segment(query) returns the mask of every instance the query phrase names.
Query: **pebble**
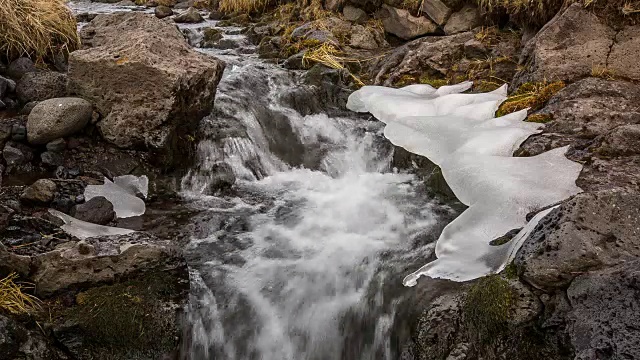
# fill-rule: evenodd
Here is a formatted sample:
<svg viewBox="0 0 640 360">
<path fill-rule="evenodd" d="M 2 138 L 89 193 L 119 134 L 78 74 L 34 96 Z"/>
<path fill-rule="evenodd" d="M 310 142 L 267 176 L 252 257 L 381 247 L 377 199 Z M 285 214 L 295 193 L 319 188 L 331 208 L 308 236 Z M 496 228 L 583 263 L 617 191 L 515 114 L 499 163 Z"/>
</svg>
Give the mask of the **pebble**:
<svg viewBox="0 0 640 360">
<path fill-rule="evenodd" d="M 12 140 L 17 141 L 24 141 L 26 138 L 26 132 L 27 134 L 26 128 L 24 125 L 16 124 L 14 124 L 11 131 L 12 135 Z"/>
<path fill-rule="evenodd" d="M 57 167 L 63 165 L 64 163 L 64 157 L 62 154 L 50 151 L 47 151 L 41 154 L 41 160 L 43 164 L 48 165 L 53 167 Z"/>
<path fill-rule="evenodd" d="M 63 138 L 59 138 L 50 142 L 46 145 L 47 150 L 52 152 L 61 153 L 65 150 L 66 146 L 66 142 Z"/>
</svg>

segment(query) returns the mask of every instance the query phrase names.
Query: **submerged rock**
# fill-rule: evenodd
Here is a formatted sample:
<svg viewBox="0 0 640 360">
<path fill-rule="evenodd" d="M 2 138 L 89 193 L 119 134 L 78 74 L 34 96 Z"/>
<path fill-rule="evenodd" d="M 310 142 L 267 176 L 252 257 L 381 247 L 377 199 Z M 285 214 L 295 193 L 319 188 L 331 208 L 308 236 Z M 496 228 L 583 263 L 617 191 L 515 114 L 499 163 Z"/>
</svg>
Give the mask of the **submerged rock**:
<svg viewBox="0 0 640 360">
<path fill-rule="evenodd" d="M 148 15 L 134 12 L 98 16 L 83 31 L 84 43 L 93 48 L 73 52 L 70 56 L 69 83 L 70 90 L 95 103 L 103 118 L 97 124 L 104 138 L 122 148 L 138 148 L 149 149 L 157 154 L 153 158 L 157 165 L 168 167 L 181 164 L 179 159 L 189 153 L 194 144 L 187 142 L 187 135 L 194 131 L 200 119 L 210 112 L 218 83 L 224 68 L 223 62 L 195 51 L 189 46 L 180 32 L 175 26 Z"/>
</svg>

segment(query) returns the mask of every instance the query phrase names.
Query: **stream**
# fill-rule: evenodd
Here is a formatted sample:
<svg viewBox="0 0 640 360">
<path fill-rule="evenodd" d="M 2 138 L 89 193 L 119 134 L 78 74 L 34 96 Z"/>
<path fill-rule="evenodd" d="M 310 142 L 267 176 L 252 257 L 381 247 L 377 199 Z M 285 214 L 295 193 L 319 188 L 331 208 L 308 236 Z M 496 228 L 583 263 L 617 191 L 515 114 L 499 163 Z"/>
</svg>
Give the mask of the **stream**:
<svg viewBox="0 0 640 360">
<path fill-rule="evenodd" d="M 222 49 L 197 49 L 227 62 L 227 67 L 217 91 L 215 109 L 202 121 L 195 165 L 181 181 L 182 202 L 174 208 L 154 209 L 151 204 L 148 211 L 182 218 L 171 229 L 188 238 L 185 252 L 190 268 L 192 293 L 186 313 L 183 355 L 189 359 L 337 360 L 400 359 L 411 329 L 422 310 L 419 301 L 427 301 L 455 284 L 427 279 L 414 288 L 402 287 L 402 278 L 432 257 L 435 241 L 443 227 L 458 213 L 428 196 L 422 180 L 393 168 L 394 147 L 382 136 L 382 124 L 369 117 L 351 113 L 344 108 L 345 90 L 334 84 L 310 80 L 311 72 L 293 71 L 259 60 L 250 41 L 235 27 L 225 27 Z M 231 168 L 237 180 L 232 191 L 216 195 L 207 190 L 222 179 L 216 169 Z M 74 2 L 70 4 L 76 12 L 109 12 L 120 9 L 114 5 Z M 216 21 L 180 27 L 193 44 L 198 44 L 202 27 L 216 27 Z M 324 79 L 336 74 L 327 70 Z"/>
</svg>

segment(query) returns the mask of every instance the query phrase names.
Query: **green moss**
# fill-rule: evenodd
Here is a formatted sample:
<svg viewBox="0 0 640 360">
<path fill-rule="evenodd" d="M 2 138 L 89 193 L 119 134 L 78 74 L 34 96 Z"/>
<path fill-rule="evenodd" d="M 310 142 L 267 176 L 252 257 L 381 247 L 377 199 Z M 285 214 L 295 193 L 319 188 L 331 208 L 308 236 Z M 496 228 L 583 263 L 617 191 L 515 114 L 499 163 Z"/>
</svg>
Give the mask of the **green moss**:
<svg viewBox="0 0 640 360">
<path fill-rule="evenodd" d="M 547 123 L 553 120 L 553 116 L 550 114 L 531 114 L 533 115 L 529 115 L 525 121 L 529 122 L 540 123 Z"/>
<path fill-rule="evenodd" d="M 166 304 L 171 302 L 171 297 L 180 292 L 174 281 L 167 281 L 167 277 L 162 274 L 153 274 L 144 278 L 92 289 L 77 294 L 75 306 L 64 309 L 58 321 L 65 324 L 76 324 L 71 331 L 72 336 L 81 339 L 82 352 L 98 358 L 105 354 L 113 354 L 108 359 L 135 359 L 149 357 L 157 357 L 176 348 L 177 344 L 175 309 L 167 308 Z"/>
<path fill-rule="evenodd" d="M 517 267 L 513 261 L 512 262 L 508 264 L 502 272 L 501 274 L 505 276 L 508 279 L 517 279 L 518 277 Z"/>
<path fill-rule="evenodd" d="M 509 327 L 508 320 L 513 310 L 512 309 L 516 300 L 516 296 L 509 283 L 498 275 L 492 275 L 480 279 L 469 291 L 465 300 L 464 307 L 464 319 L 471 335 L 476 337 L 477 343 L 486 346 L 493 346 L 500 338 L 509 333 Z"/>
</svg>

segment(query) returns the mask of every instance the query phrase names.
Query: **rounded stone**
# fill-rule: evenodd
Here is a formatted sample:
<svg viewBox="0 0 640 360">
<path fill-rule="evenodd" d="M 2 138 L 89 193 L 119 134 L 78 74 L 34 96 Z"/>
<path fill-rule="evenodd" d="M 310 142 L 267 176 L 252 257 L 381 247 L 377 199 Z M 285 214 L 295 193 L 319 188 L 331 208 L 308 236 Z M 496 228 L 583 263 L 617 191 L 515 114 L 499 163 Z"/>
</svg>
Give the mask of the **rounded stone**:
<svg viewBox="0 0 640 360">
<path fill-rule="evenodd" d="M 29 142 L 33 144 L 45 144 L 56 139 L 65 137 L 73 134 L 85 127 L 91 118 L 93 110 L 92 104 L 83 99 L 77 98 L 56 98 L 43 101 L 36 105 L 29 115 L 27 123 L 27 137 Z"/>
<path fill-rule="evenodd" d="M 35 182 L 24 190 L 21 196 L 21 200 L 31 203 L 40 204 L 49 204 L 54 198 L 57 187 L 55 183 L 51 180 L 47 179 L 40 179 Z"/>
</svg>

